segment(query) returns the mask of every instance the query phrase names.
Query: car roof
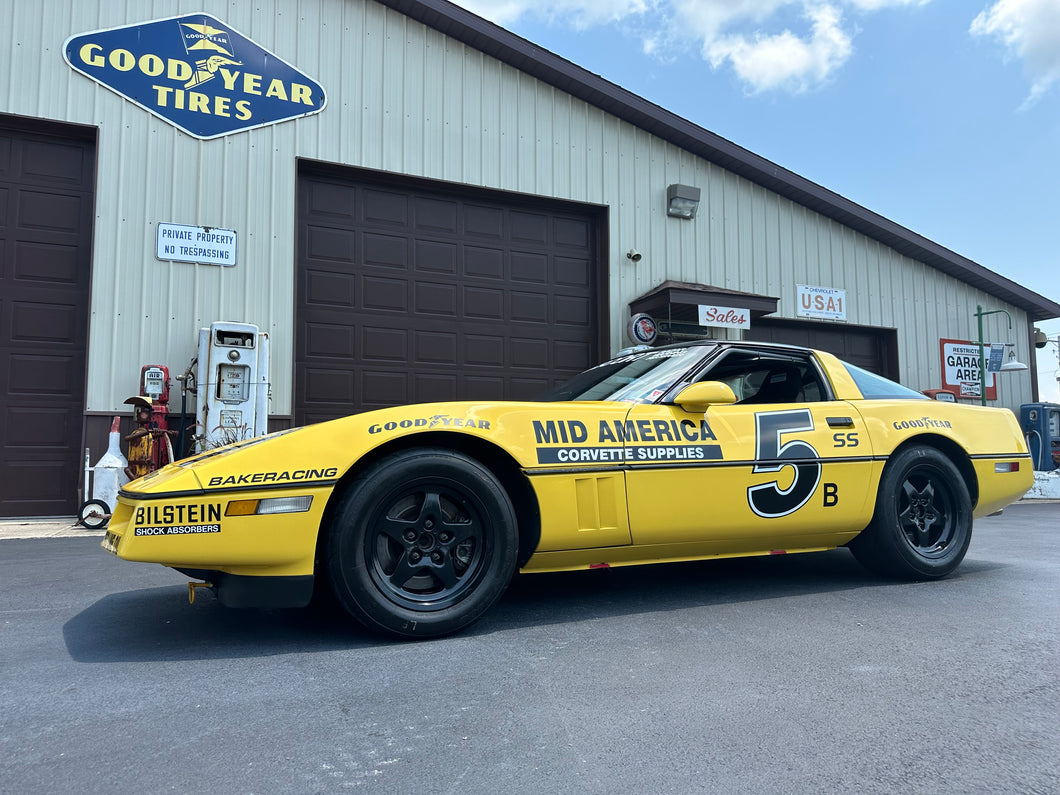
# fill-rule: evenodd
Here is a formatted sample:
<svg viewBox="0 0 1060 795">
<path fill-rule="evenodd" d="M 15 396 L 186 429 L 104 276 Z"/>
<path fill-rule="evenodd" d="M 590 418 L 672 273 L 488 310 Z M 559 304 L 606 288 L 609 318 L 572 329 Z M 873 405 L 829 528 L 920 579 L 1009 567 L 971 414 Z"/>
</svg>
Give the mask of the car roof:
<svg viewBox="0 0 1060 795">
<path fill-rule="evenodd" d="M 639 351 L 626 351 L 628 352 L 641 352 L 649 350 L 662 350 L 697 347 L 717 347 L 731 349 L 771 350 L 779 353 L 807 355 L 818 352 L 814 349 L 796 345 L 771 342 L 763 342 L 743 340 L 730 340 L 698 339 L 678 342 L 660 346 L 647 347 Z"/>
</svg>

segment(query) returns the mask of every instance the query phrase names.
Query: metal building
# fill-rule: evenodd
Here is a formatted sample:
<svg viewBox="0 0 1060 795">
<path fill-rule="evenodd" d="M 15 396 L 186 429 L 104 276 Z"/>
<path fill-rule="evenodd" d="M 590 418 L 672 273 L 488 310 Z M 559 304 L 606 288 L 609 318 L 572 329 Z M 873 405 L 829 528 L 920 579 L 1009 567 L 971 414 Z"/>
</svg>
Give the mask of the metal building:
<svg viewBox="0 0 1060 795">
<path fill-rule="evenodd" d="M 984 318 L 987 341 L 1013 343 L 1016 358 L 1033 363 L 1032 323 L 1060 315 L 1060 305 L 442 0 L 179 0 L 164 5 L 80 0 L 0 1 L 8 31 L 0 47 L 0 363 L 0 516 L 69 515 L 76 509 L 84 448 L 102 452 L 112 415 L 127 414 L 141 364 L 159 363 L 178 373 L 195 354 L 198 329 L 220 319 L 254 323 L 272 336 L 270 427 L 305 423 L 395 403 L 446 398 L 526 398 L 628 344 L 630 315 L 645 310 L 670 332 L 788 340 L 823 347 L 920 390 L 942 386 L 941 340 L 976 340 L 977 306 L 994 313 Z M 993 404 L 1014 408 L 1037 397 L 1031 371 L 1003 375 Z M 668 214 L 669 199 L 699 198 L 692 218 Z M 700 325 L 699 306 L 716 307 L 717 324 Z"/>
</svg>

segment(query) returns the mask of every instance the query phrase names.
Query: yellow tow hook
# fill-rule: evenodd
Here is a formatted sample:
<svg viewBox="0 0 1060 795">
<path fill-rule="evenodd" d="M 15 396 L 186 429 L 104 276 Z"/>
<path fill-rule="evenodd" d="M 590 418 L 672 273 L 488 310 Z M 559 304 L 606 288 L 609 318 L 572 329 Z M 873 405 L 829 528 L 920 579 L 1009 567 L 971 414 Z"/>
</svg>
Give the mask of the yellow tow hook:
<svg viewBox="0 0 1060 795">
<path fill-rule="evenodd" d="M 195 598 L 195 592 L 197 588 L 213 588 L 212 584 L 208 582 L 188 582 L 188 592 L 189 604 L 194 604 Z"/>
</svg>

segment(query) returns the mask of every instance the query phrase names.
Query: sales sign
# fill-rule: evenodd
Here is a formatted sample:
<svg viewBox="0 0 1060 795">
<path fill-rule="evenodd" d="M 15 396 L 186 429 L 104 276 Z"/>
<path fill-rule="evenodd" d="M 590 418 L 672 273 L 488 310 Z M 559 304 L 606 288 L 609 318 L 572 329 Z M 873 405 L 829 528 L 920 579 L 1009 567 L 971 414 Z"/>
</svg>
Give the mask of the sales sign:
<svg viewBox="0 0 1060 795">
<path fill-rule="evenodd" d="M 199 13 L 73 35 L 64 43 L 64 56 L 70 67 L 198 139 L 209 139 L 320 112 L 326 106 L 326 91 L 316 82 L 269 51 L 210 15 Z"/>
<path fill-rule="evenodd" d="M 955 391 L 961 399 L 973 398 L 978 400 L 981 396 L 981 362 L 979 345 L 968 341 L 948 339 L 940 339 L 940 348 L 943 379 L 943 387 Z M 997 393 L 994 373 L 988 371 L 985 375 L 986 391 L 986 399 L 997 400 Z"/>
<path fill-rule="evenodd" d="M 746 329 L 750 328 L 749 312 L 745 309 L 710 305 L 698 305 L 699 326 Z"/>
</svg>

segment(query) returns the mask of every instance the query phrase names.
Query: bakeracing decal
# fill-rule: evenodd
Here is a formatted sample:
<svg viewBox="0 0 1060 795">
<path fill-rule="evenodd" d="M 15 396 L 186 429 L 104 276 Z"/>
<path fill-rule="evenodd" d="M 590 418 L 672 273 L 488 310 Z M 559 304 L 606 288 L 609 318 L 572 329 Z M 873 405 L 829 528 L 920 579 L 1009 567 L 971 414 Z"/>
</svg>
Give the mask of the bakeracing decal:
<svg viewBox="0 0 1060 795">
<path fill-rule="evenodd" d="M 791 514 L 806 504 L 815 491 L 821 479 L 822 467 L 817 451 L 806 441 L 795 439 L 782 443 L 782 437 L 787 434 L 814 431 L 814 424 L 810 409 L 756 413 L 756 461 L 775 461 L 789 459 L 793 463 L 756 463 L 752 473 L 776 473 L 789 466 L 794 468 L 794 478 L 787 488 L 781 489 L 778 480 L 747 488 L 749 506 L 756 514 L 764 518 L 777 518 Z M 833 492 L 829 497 L 839 501 Z"/>
<path fill-rule="evenodd" d="M 211 477 L 207 485 L 210 487 L 263 484 L 274 484 L 290 482 L 299 482 L 335 479 L 338 475 L 338 469 L 333 467 L 322 469 L 312 469 L 276 472 L 259 472 L 251 474 L 245 474 Z"/>
</svg>

